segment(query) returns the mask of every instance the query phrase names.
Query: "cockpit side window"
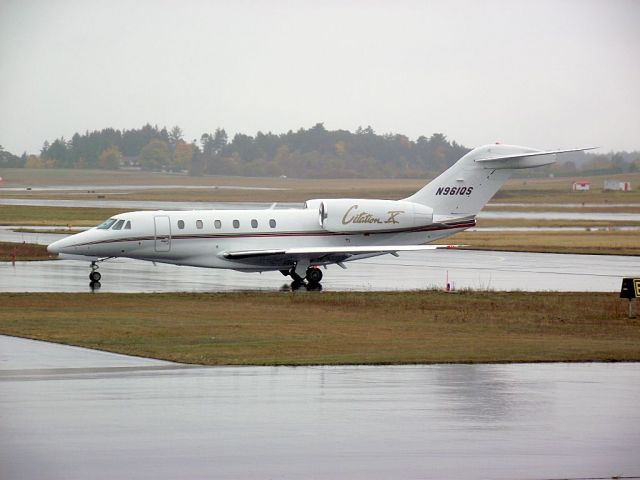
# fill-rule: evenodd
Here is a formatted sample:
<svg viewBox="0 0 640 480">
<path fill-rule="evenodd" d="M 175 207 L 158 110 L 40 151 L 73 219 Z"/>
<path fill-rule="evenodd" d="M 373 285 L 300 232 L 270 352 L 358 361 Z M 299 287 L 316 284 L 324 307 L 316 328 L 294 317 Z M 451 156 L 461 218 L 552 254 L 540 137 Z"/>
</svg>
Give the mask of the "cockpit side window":
<svg viewBox="0 0 640 480">
<path fill-rule="evenodd" d="M 118 230 L 122 229 L 123 226 L 125 222 L 125 220 L 121 220 L 123 219 L 119 220 L 118 220 L 116 224 L 110 229 L 114 230 Z"/>
<path fill-rule="evenodd" d="M 131 228 L 131 221 L 127 221 L 124 227 L 124 229 L 130 230 Z"/>
<path fill-rule="evenodd" d="M 101 224 L 96 228 L 101 229 L 108 229 L 118 220 L 114 218 L 110 218 Z"/>
</svg>

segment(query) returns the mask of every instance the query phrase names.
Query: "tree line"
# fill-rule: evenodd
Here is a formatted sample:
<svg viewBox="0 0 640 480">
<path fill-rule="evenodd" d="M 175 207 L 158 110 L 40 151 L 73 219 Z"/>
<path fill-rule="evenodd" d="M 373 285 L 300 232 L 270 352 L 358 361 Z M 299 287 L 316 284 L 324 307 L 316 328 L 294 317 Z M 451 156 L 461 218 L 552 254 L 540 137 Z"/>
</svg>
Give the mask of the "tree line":
<svg viewBox="0 0 640 480">
<path fill-rule="evenodd" d="M 94 168 L 103 169 L 136 168 L 152 171 L 188 172 L 192 175 L 218 175 L 324 177 L 406 177 L 446 169 L 469 150 L 453 141 L 449 141 L 444 134 L 436 133 L 428 137 L 422 136 L 414 141 L 401 134 L 376 134 L 371 127 L 359 128 L 353 133 L 346 130 L 328 131 L 321 122 L 310 128 L 279 134 L 258 132 L 255 136 L 237 133 L 230 139 L 223 127 L 201 135 L 200 140 L 186 141 L 179 125 L 169 129 L 146 124 L 141 129 L 119 130 L 111 128 L 74 135 L 68 140 L 61 138 L 44 143 L 39 155 L 7 156 L 0 166 L 36 168 Z"/>
<path fill-rule="evenodd" d="M 111 128 L 74 135 L 68 140 L 61 137 L 50 143 L 45 141 L 39 155 L 15 155 L 0 149 L 0 167 L 121 169 L 128 168 L 155 171 L 187 172 L 191 175 L 290 176 L 304 178 L 389 178 L 425 176 L 445 170 L 470 150 L 438 132 L 412 140 L 401 134 L 378 134 L 369 126 L 352 132 L 345 130 L 327 130 L 321 122 L 312 127 L 280 134 L 258 132 L 255 136 L 237 133 L 230 140 L 224 128 L 202 134 L 199 140 L 185 141 L 182 129 L 177 125 L 169 130 L 148 124 L 139 129 L 119 130 Z M 551 167 L 546 173 L 553 172 L 560 175 L 573 175 L 577 173 L 616 173 L 640 170 L 640 154 L 622 152 L 603 155 L 576 153 L 564 163 Z"/>
</svg>

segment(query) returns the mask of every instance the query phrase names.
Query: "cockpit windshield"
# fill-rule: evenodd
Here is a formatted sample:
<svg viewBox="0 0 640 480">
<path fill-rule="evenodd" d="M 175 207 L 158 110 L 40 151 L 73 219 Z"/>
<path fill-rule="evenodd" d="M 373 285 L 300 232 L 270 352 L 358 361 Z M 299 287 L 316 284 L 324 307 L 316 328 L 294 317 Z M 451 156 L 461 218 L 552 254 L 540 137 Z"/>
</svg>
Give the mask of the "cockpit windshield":
<svg viewBox="0 0 640 480">
<path fill-rule="evenodd" d="M 112 230 L 120 230 L 123 226 L 125 222 L 125 220 L 121 220 L 123 219 L 119 220 L 118 221 L 112 228 Z"/>
<path fill-rule="evenodd" d="M 114 218 L 110 218 L 101 224 L 96 228 L 100 229 L 104 229 L 105 230 L 110 228 L 110 227 L 118 220 Z"/>
</svg>

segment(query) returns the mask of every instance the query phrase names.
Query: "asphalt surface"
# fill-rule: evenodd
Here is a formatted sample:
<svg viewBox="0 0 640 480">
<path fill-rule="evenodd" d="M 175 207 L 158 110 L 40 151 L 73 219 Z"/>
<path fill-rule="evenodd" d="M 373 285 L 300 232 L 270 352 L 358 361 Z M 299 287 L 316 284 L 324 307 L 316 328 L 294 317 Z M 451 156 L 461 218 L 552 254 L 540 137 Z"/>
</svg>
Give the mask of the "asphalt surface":
<svg viewBox="0 0 640 480">
<path fill-rule="evenodd" d="M 0 479 L 56 479 L 297 478 L 551 479 L 556 478 L 603 478 L 640 476 L 640 408 L 640 364 L 554 364 L 357 367 L 241 367 L 212 368 L 192 367 L 0 336 Z"/>
<path fill-rule="evenodd" d="M 508 291 L 590 291 L 619 292 L 622 278 L 640 276 L 640 257 L 552 254 L 451 250 L 436 250 L 423 252 L 402 252 L 398 258 L 388 255 L 347 263 L 347 271 L 332 265 L 323 271 L 322 289 L 326 291 L 372 291 L 444 288 L 447 280 L 454 290 L 466 289 Z M 279 291 L 290 289 L 290 278 L 282 276 L 279 272 L 252 273 L 169 265 L 122 259 L 115 259 L 99 264 L 102 277 L 99 292 Z M 0 262 L 0 292 L 78 292 L 91 291 L 88 276 L 90 270 L 88 262 L 66 260 L 32 262 Z"/>
</svg>

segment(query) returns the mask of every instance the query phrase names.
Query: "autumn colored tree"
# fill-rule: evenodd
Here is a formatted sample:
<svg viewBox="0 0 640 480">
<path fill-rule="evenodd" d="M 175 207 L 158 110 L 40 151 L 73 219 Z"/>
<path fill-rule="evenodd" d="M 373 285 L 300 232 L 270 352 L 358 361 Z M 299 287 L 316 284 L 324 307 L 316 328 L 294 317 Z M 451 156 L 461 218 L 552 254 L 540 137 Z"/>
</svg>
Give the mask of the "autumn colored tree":
<svg viewBox="0 0 640 480">
<path fill-rule="evenodd" d="M 112 170 L 117 169 L 120 167 L 122 160 L 122 154 L 118 148 L 119 147 L 113 146 L 113 145 L 102 151 L 99 157 L 99 167 L 102 169 L 107 169 Z"/>
<path fill-rule="evenodd" d="M 140 164 L 144 170 L 153 170 L 157 171 L 169 166 L 171 161 L 171 151 L 169 145 L 164 141 L 157 139 L 152 139 L 142 150 L 140 154 Z"/>
<path fill-rule="evenodd" d="M 31 168 L 40 169 L 45 168 L 45 161 L 40 156 L 36 155 L 29 155 L 26 160 L 25 164 L 25 168 Z"/>
<path fill-rule="evenodd" d="M 187 143 L 182 140 L 178 140 L 175 147 L 174 161 L 176 169 L 181 171 L 184 170 L 189 170 L 191 165 L 191 161 L 193 156 L 193 145 Z"/>
</svg>

